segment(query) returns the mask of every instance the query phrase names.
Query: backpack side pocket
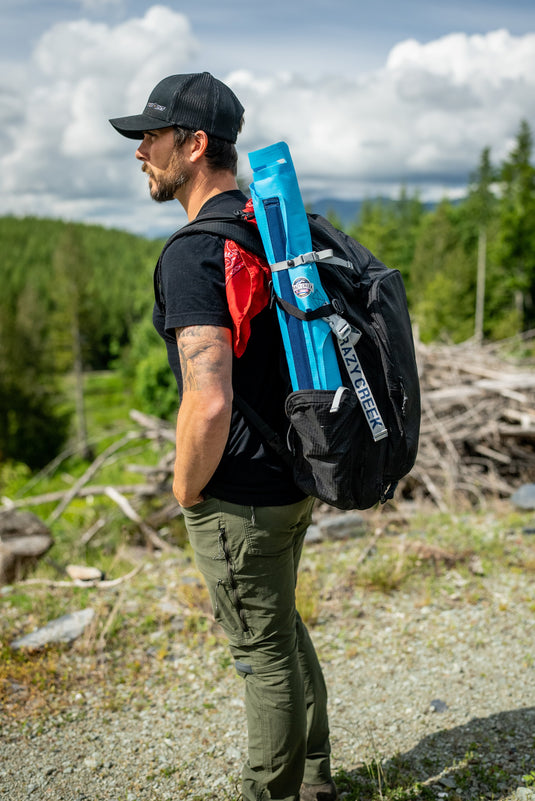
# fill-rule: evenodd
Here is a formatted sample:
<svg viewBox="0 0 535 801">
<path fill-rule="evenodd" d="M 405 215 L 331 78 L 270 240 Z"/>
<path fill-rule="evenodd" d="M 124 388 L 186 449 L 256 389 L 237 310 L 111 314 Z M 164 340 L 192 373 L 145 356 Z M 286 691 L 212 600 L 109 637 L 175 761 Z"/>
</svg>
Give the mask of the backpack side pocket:
<svg viewBox="0 0 535 801">
<path fill-rule="evenodd" d="M 295 482 L 304 492 L 340 509 L 369 508 L 381 498 L 381 485 L 377 477 L 382 473 L 374 469 L 368 459 L 384 459 L 384 444 L 373 442 L 357 398 L 354 392 L 342 386 L 339 390 L 298 390 L 289 395 L 286 401 L 286 413 L 290 422 L 289 443 L 294 458 L 293 469 Z M 364 449 L 370 457 L 362 459 Z"/>
</svg>

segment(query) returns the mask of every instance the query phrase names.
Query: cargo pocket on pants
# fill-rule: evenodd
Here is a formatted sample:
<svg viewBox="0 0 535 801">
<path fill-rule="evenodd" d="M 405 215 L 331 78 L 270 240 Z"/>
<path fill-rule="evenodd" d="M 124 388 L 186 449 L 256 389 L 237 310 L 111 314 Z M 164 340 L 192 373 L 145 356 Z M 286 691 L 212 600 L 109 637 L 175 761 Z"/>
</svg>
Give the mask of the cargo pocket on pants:
<svg viewBox="0 0 535 801">
<path fill-rule="evenodd" d="M 221 526 L 219 532 L 219 545 L 225 561 L 227 572 L 227 577 L 218 579 L 216 583 L 214 599 L 214 615 L 216 620 L 222 625 L 225 630 L 225 620 L 233 619 L 235 623 L 236 617 L 240 632 L 245 635 L 249 633 L 249 628 L 244 610 L 242 604 L 238 586 L 235 576 L 232 558 L 229 550 L 224 526 Z"/>
</svg>

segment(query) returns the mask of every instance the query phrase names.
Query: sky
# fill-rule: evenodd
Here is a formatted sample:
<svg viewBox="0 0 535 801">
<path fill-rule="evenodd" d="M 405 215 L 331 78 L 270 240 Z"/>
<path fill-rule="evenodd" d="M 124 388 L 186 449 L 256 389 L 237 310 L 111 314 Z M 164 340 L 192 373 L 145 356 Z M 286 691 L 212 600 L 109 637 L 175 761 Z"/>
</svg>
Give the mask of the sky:
<svg viewBox="0 0 535 801">
<path fill-rule="evenodd" d="M 241 180 L 250 182 L 247 153 L 281 140 L 288 142 L 305 202 L 324 197 L 350 199 L 398 195 L 402 186 L 426 200 L 461 196 L 485 146 L 497 164 L 509 154 L 523 118 L 535 129 L 535 3 L 531 0 L 372 0 L 300 0 L 205 0 L 201 3 L 181 2 L 153 3 L 142 0 L 0 0 L 0 213 L 51 217 L 101 224 L 151 236 L 169 234 L 186 220 L 178 203 L 155 204 L 148 195 L 147 180 L 134 157 L 135 143 L 117 134 L 107 119 L 142 112 L 152 87 L 166 75 L 208 70 L 234 89 L 246 109 L 244 129 L 238 141 Z"/>
</svg>

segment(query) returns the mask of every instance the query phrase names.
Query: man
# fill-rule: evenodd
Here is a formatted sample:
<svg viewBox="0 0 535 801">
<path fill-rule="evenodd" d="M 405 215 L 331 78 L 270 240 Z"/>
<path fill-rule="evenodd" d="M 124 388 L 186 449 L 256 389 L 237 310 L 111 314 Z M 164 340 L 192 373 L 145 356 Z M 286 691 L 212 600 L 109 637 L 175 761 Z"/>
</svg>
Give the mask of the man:
<svg viewBox="0 0 535 801">
<path fill-rule="evenodd" d="M 210 592 L 214 614 L 227 635 L 238 674 L 244 678 L 248 735 L 248 758 L 243 770 L 243 794 L 245 801 L 334 801 L 338 795 L 330 773 L 330 752 L 325 683 L 312 643 L 294 605 L 297 569 L 313 503 L 294 486 L 289 470 L 245 419 L 232 400 L 237 394 L 276 430 L 285 434 L 284 399 L 287 389 L 280 372 L 281 340 L 275 316 L 267 306 L 254 317 L 247 346 L 239 359 L 234 350 L 234 326 L 225 291 L 224 239 L 214 235 L 196 233 L 174 240 L 164 251 L 157 268 L 154 325 L 166 343 L 170 365 L 176 378 L 181 400 L 177 421 L 177 444 L 173 491 L 183 510 L 191 545 Z M 155 87 L 142 114 L 109 120 L 120 134 L 141 141 L 135 154 L 148 178 L 150 194 L 157 202 L 178 199 L 190 220 L 206 214 L 231 213 L 244 207 L 247 199 L 238 188 L 235 143 L 243 122 L 243 107 L 229 87 L 206 73 L 168 76 Z"/>
</svg>

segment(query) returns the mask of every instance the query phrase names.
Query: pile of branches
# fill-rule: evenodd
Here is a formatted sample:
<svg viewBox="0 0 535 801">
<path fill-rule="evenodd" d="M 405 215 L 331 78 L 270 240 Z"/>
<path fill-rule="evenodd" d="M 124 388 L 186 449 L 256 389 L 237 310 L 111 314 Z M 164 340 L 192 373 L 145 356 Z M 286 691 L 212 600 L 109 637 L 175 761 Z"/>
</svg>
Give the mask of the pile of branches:
<svg viewBox="0 0 535 801">
<path fill-rule="evenodd" d="M 532 359 L 524 359 L 518 363 L 504 356 L 513 343 L 479 344 L 469 341 L 460 345 L 428 346 L 416 343 L 422 392 L 422 421 L 419 453 L 415 467 L 400 489 L 405 495 L 416 500 L 429 495 L 439 508 L 448 509 L 462 497 L 480 505 L 489 497 L 509 497 L 520 485 L 535 481 L 535 365 Z M 535 331 L 526 334 L 515 344 L 527 346 L 535 339 Z"/>
</svg>

